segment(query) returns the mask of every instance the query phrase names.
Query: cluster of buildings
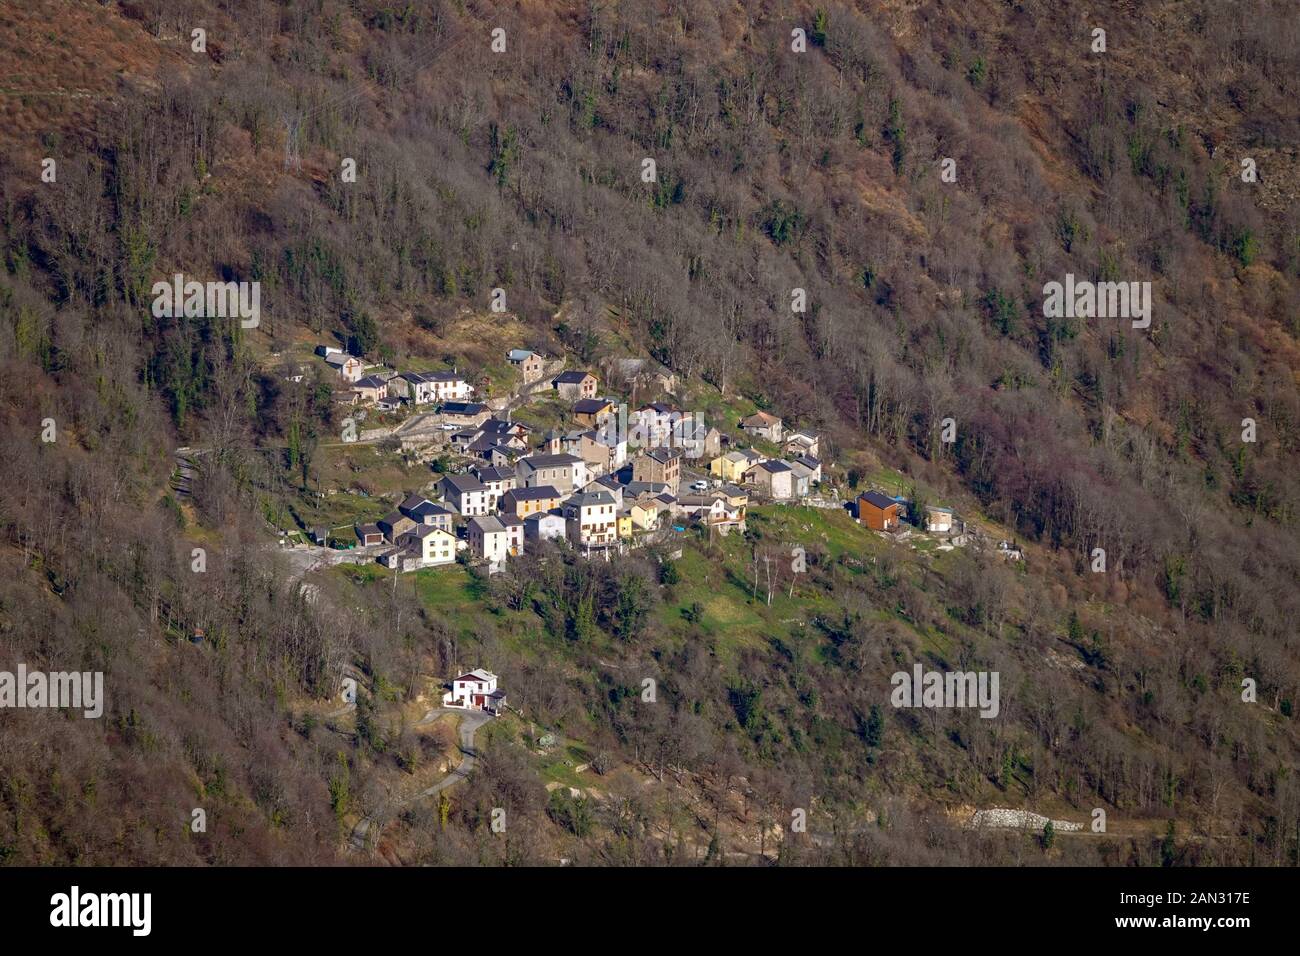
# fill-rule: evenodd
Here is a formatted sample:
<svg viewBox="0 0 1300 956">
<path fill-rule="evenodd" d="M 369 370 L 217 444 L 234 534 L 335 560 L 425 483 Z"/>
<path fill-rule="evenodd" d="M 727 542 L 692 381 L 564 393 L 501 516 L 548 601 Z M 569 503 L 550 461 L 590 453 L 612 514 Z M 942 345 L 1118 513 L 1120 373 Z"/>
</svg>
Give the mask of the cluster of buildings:
<svg viewBox="0 0 1300 956">
<path fill-rule="evenodd" d="M 378 522 L 356 525 L 355 532 L 361 547 L 388 546 L 376 555 L 381 564 L 399 570 L 411 570 L 455 562 L 459 551 L 494 568 L 544 541 L 564 542 L 584 552 L 619 546 L 649 532 L 663 530 L 675 522 L 700 521 L 723 533 L 744 527 L 748 493 L 734 484 L 678 495 L 676 484 L 665 480 L 664 465 L 655 458 L 656 449 L 634 459 L 627 467 L 595 477 L 581 457 L 566 453 L 536 452 L 520 458 L 511 466 L 472 464 L 466 472 L 443 475 L 432 498 L 412 494 Z"/>
<path fill-rule="evenodd" d="M 397 372 L 390 369 L 366 365 L 360 358 L 335 347 L 322 345 L 315 350 L 346 384 L 333 390 L 336 402 L 352 405 L 361 404 L 374 405 L 382 410 L 396 409 L 403 402 L 419 405 L 453 402 L 466 403 L 474 394 L 475 388 L 455 370 Z"/>
<path fill-rule="evenodd" d="M 461 552 L 493 569 L 545 541 L 560 541 L 587 553 L 631 543 L 640 536 L 697 522 L 723 533 L 744 529 L 749 501 L 790 501 L 811 497 L 823 480 L 821 439 L 815 432 L 788 429 L 779 416 L 762 410 L 740 420 L 739 429 L 755 446 L 742 448 L 714 428 L 661 400 L 632 409 L 600 394 L 600 381 L 590 370 L 565 370 L 550 380 L 551 392 L 570 405 L 573 428 L 540 432 L 473 399 L 474 389 L 457 371 L 368 373 L 358 358 L 324 346 L 317 351 L 346 380 L 359 402 L 437 404 L 448 449 L 462 461 L 457 472 L 443 475 L 428 497 L 413 494 L 377 522 L 355 526 L 361 547 L 382 547 L 377 559 L 387 567 L 405 570 L 454 562 Z M 848 504 L 858 522 L 879 532 L 907 534 L 908 501 L 870 490 Z M 928 505 L 924 515 L 912 516 L 916 527 L 960 543 L 961 525 L 949 508 Z M 543 354 L 518 347 L 506 355 L 526 385 L 542 382 L 547 371 Z M 698 467 L 701 479 L 682 489 L 687 464 Z"/>
<path fill-rule="evenodd" d="M 761 411 L 740 421 L 740 427 L 747 435 L 780 446 L 780 456 L 770 456 L 752 448 L 731 450 L 714 458 L 709 464 L 709 472 L 723 480 L 750 487 L 757 496 L 775 501 L 782 501 L 808 497 L 821 482 L 823 477 L 820 455 L 820 439 L 816 434 L 802 431 L 787 432 L 780 418 Z"/>
<path fill-rule="evenodd" d="M 443 399 L 438 413 L 454 425 L 446 444 L 463 463 L 461 470 L 443 475 L 428 497 L 413 493 L 380 520 L 354 527 L 360 546 L 381 548 L 376 559 L 389 568 L 409 570 L 454 562 L 461 552 L 494 570 L 543 541 L 563 542 L 585 553 L 621 546 L 649 534 L 697 521 L 722 534 L 744 529 L 750 492 L 735 482 L 699 480 L 683 489 L 683 465 L 689 454 L 722 447 L 717 429 L 693 429 L 698 443 L 683 448 L 681 414 L 659 402 L 628 413 L 609 399 L 595 397 L 599 381 L 588 371 L 567 371 L 552 380 L 553 391 L 572 401 L 572 416 L 579 428 L 538 433 L 525 423 L 494 415 L 484 404 Z M 508 357 L 525 374 L 534 374 L 541 357 L 526 350 L 513 350 Z M 632 423 L 616 421 L 621 414 Z M 629 452 L 629 435 L 636 444 Z"/>
</svg>

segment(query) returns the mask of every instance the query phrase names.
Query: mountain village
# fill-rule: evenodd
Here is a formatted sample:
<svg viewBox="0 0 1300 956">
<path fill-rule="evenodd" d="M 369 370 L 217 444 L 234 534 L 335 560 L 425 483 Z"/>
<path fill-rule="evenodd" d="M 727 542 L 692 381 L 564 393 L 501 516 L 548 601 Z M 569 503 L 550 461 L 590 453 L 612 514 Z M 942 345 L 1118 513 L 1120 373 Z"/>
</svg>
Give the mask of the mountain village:
<svg viewBox="0 0 1300 956">
<path fill-rule="evenodd" d="M 846 496 L 825 469 L 826 441 L 813 430 L 792 427 L 765 409 L 716 425 L 663 399 L 629 407 L 622 395 L 603 393 L 599 376 L 524 348 L 511 349 L 505 359 L 518 373 L 518 388 L 490 401 L 476 399 L 481 387 L 453 368 L 434 371 L 400 371 L 368 364 L 341 349 L 322 345 L 315 350 L 333 376 L 332 400 L 346 407 L 344 442 L 398 442 L 403 452 L 431 466 L 430 481 L 353 526 L 309 528 L 295 545 L 340 551 L 333 560 L 378 563 L 398 573 L 460 562 L 483 566 L 489 574 L 499 572 L 510 559 L 552 541 L 590 557 L 667 541 L 694 528 L 721 535 L 744 531 L 749 507 L 786 504 L 845 509 L 864 527 L 903 542 L 920 535 L 945 550 L 967 545 L 976 537 L 952 508 L 937 504 L 914 505 L 904 496 L 873 488 Z M 677 382 L 671 372 L 643 359 L 622 359 L 614 364 L 664 393 Z M 538 429 L 515 415 L 543 398 L 558 402 L 567 416 L 561 427 Z M 996 552 L 1009 559 L 1024 559 L 1018 548 L 1002 540 Z M 396 424 L 358 430 L 355 425 L 379 415 Z M 282 374 L 301 377 L 309 371 L 301 366 Z M 294 543 L 290 531 L 281 543 Z"/>
</svg>

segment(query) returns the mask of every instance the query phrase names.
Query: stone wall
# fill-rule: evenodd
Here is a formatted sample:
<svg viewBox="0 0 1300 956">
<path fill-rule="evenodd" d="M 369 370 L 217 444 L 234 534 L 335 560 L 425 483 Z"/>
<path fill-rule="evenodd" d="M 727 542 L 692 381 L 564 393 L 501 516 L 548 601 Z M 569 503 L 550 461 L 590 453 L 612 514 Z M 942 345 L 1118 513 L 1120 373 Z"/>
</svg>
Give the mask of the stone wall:
<svg viewBox="0 0 1300 956">
<path fill-rule="evenodd" d="M 975 811 L 968 825 L 973 828 L 1009 828 L 1042 831 L 1049 820 L 1048 817 L 1025 810 L 1018 810 L 1003 808 L 992 808 Z M 1052 819 L 1051 822 L 1055 831 L 1062 832 L 1083 830 L 1083 824 L 1068 821 Z"/>
</svg>

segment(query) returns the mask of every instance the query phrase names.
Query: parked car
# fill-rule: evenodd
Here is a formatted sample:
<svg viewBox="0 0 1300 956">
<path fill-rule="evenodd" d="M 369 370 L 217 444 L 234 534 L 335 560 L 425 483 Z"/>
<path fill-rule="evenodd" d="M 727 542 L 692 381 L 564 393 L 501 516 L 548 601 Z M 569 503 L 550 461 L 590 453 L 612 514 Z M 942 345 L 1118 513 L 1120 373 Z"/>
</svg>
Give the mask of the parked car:
<svg viewBox="0 0 1300 956">
<path fill-rule="evenodd" d="M 702 492 L 707 490 L 709 486 L 707 481 L 703 480 L 699 480 L 693 483 L 692 483 L 690 487 L 692 491 Z"/>
</svg>

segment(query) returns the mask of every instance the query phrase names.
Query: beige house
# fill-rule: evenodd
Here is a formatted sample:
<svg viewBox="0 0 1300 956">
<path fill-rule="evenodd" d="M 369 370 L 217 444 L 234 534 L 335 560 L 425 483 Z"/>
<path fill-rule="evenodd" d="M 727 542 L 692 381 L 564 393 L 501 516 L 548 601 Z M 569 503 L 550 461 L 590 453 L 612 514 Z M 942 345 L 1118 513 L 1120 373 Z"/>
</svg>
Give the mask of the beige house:
<svg viewBox="0 0 1300 956">
<path fill-rule="evenodd" d="M 586 484 L 590 479 L 586 463 L 579 457 L 569 454 L 535 455 L 520 459 L 516 466 L 516 473 L 525 487 L 553 486 L 565 495 L 572 493 L 574 489 Z"/>
<path fill-rule="evenodd" d="M 714 426 L 692 429 L 687 436 L 687 441 L 693 457 L 711 459 L 720 453 L 722 436 L 720 431 Z"/>
<path fill-rule="evenodd" d="M 564 513 L 569 541 L 576 547 L 602 547 L 617 543 L 617 505 L 613 497 L 605 490 L 574 495 L 564 504 Z"/>
<path fill-rule="evenodd" d="M 715 492 L 722 496 L 726 502 L 729 509 L 737 509 L 741 512 L 740 516 L 744 517 L 743 512 L 748 503 L 748 494 L 744 489 L 732 484 L 727 484 Z"/>
<path fill-rule="evenodd" d="M 532 514 L 548 511 L 559 506 L 563 497 L 556 487 L 546 485 L 511 489 L 502 496 L 500 506 L 501 514 L 512 514 L 522 519 Z"/>
<path fill-rule="evenodd" d="M 621 440 L 615 435 L 609 435 L 603 431 L 590 430 L 569 432 L 560 441 L 561 451 L 581 458 L 587 466 L 589 476 L 600 476 L 620 468 L 626 460 L 627 449 L 626 442 Z"/>
<path fill-rule="evenodd" d="M 925 510 L 926 520 L 926 531 L 933 533 L 944 533 L 951 532 L 954 527 L 954 514 L 951 508 L 937 506 L 927 506 Z"/>
<path fill-rule="evenodd" d="M 780 444 L 783 434 L 783 426 L 780 418 L 763 411 L 761 411 L 741 420 L 740 427 L 752 437 L 760 438 Z"/>
<path fill-rule="evenodd" d="M 598 380 L 589 372 L 578 370 L 563 372 L 552 380 L 552 385 L 560 398 L 575 401 L 586 398 L 595 398 L 598 385 Z"/>
<path fill-rule="evenodd" d="M 815 458 L 820 454 L 820 437 L 810 432 L 796 431 L 787 435 L 784 443 L 783 450 L 786 455 L 794 457 L 800 457 L 804 456 Z"/>
<path fill-rule="evenodd" d="M 364 403 L 373 403 L 389 397 L 389 383 L 383 377 L 376 375 L 369 375 L 357 380 L 352 386 L 352 391 L 356 393 L 360 401 Z"/>
<path fill-rule="evenodd" d="M 663 507 L 652 499 L 632 503 L 628 508 L 628 514 L 635 529 L 647 531 L 655 529 L 658 525 Z"/>
<path fill-rule="evenodd" d="M 615 414 L 616 409 L 613 403 L 606 399 L 594 398 L 584 398 L 575 402 L 573 409 L 575 419 L 589 428 L 596 428 L 602 425 Z"/>
<path fill-rule="evenodd" d="M 680 483 L 681 465 L 684 454 L 681 448 L 660 447 L 652 449 L 634 459 L 632 465 L 633 470 L 632 475 L 634 481 L 643 482 L 659 482 L 667 485 L 671 493 L 676 494 Z"/>
<path fill-rule="evenodd" d="M 519 371 L 523 383 L 528 384 L 540 379 L 544 371 L 545 362 L 543 356 L 536 352 L 525 349 L 512 349 L 508 354 L 508 362 Z"/>
<path fill-rule="evenodd" d="M 416 523 L 411 519 L 395 510 L 378 521 L 377 526 L 390 543 L 395 543 L 399 537 L 416 527 Z"/>
<path fill-rule="evenodd" d="M 769 460 L 756 465 L 746 472 L 746 480 L 759 495 L 776 500 L 785 500 L 794 496 L 794 474 L 789 463 L 777 460 Z"/>
</svg>

